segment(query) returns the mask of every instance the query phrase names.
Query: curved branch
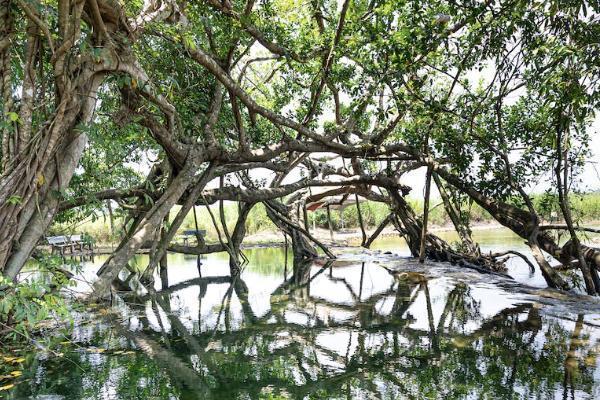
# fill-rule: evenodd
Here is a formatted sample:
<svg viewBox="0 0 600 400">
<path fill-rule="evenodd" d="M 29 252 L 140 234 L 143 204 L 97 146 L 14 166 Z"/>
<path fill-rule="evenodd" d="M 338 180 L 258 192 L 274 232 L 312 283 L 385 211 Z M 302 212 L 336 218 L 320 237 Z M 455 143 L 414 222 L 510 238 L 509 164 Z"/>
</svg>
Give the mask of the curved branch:
<svg viewBox="0 0 600 400">
<path fill-rule="evenodd" d="M 495 259 L 508 255 L 513 255 L 519 257 L 524 261 L 526 262 L 529 267 L 531 272 L 533 273 L 535 271 L 535 267 L 533 263 L 528 259 L 528 257 L 521 253 L 517 251 L 513 250 L 507 250 L 507 251 L 492 253 L 491 252 L 490 256 Z"/>
<path fill-rule="evenodd" d="M 69 209 L 79 207 L 90 203 L 91 202 L 99 202 L 105 200 L 116 200 L 134 197 L 141 197 L 148 196 L 152 197 L 150 193 L 140 188 L 134 188 L 132 189 L 123 190 L 115 189 L 110 189 L 87 195 L 77 197 L 60 203 L 59 207 L 59 211 L 65 211 Z"/>
</svg>

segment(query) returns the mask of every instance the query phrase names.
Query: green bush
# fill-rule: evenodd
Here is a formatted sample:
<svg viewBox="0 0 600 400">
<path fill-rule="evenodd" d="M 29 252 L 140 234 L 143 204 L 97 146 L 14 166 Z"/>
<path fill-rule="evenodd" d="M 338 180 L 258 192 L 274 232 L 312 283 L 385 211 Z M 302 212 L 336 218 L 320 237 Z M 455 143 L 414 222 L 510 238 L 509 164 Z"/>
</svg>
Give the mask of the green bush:
<svg viewBox="0 0 600 400">
<path fill-rule="evenodd" d="M 15 283 L 0 275 L 0 322 L 2 326 L 0 330 L 4 332 L 2 340 L 23 341 L 30 341 L 32 336 L 38 331 L 38 325 L 45 321 L 57 319 L 65 322 L 70 320 L 71 311 L 69 303 L 59 294 L 60 290 L 72 284 L 69 273 L 65 273 L 63 262 L 59 257 L 45 256 L 28 266 L 29 278 Z"/>
<path fill-rule="evenodd" d="M 60 234 L 81 233 L 92 238 L 97 243 L 106 243 L 118 241 L 122 234 L 122 218 L 115 217 L 115 236 L 111 236 L 108 218 L 100 216 L 91 221 L 75 225 L 55 224 L 48 234 Z M 574 217 L 577 221 L 587 222 L 600 220 L 600 193 L 592 193 L 583 195 L 572 194 L 570 198 Z M 247 235 L 277 230 L 274 225 L 267 216 L 264 205 L 260 202 L 251 210 L 246 223 Z M 360 203 L 364 222 L 367 229 L 373 229 L 380 224 L 389 213 L 389 205 L 377 202 L 368 201 Z M 537 195 L 533 197 L 534 203 L 542 218 L 548 221 L 554 216 L 560 215 L 556 197 L 548 195 Z M 196 212 L 199 229 L 206 230 L 208 241 L 217 241 L 218 237 L 209 213 L 206 207 L 196 206 Z M 445 226 L 451 223 L 440 199 L 432 199 L 429 217 L 429 221 L 432 226 Z M 468 212 L 470 220 L 472 224 L 495 222 L 489 213 L 475 203 L 461 205 L 463 212 Z M 359 227 L 358 214 L 355 204 L 350 204 L 342 211 L 345 228 L 355 228 Z M 328 230 L 327 214 L 324 208 L 308 213 L 310 227 L 315 226 Z M 224 206 L 225 219 L 230 232 L 234 229 L 238 214 L 238 207 L 236 203 L 226 202 Z M 423 214 L 423 200 L 409 197 L 407 201 L 419 218 Z M 191 210 L 185 218 L 180 231 L 195 229 L 194 214 Z M 342 228 L 340 211 L 331 209 L 332 226 L 336 231 Z M 211 206 L 211 210 L 220 227 L 219 209 L 217 204 Z M 174 218 L 179 210 L 178 206 L 171 211 L 170 220 Z"/>
<path fill-rule="evenodd" d="M 275 229 L 274 225 L 267 216 L 265 207 L 261 202 L 253 207 L 248 216 L 246 223 L 246 234 L 252 234 L 265 231 L 271 231 Z M 198 229 L 207 231 L 207 239 L 212 240 L 217 240 L 218 236 L 208 210 L 203 206 L 196 206 L 196 214 L 198 222 Z M 232 232 L 237 221 L 238 213 L 238 207 L 237 203 L 226 202 L 224 206 L 224 210 L 225 218 L 229 232 Z M 180 231 L 195 229 L 194 213 L 192 209 L 186 216 L 182 225 Z M 218 205 L 212 205 L 211 210 L 213 215 L 216 220 L 222 235 L 224 234 L 221 227 L 219 209 Z M 170 213 L 173 219 L 178 210 L 174 210 Z"/>
</svg>

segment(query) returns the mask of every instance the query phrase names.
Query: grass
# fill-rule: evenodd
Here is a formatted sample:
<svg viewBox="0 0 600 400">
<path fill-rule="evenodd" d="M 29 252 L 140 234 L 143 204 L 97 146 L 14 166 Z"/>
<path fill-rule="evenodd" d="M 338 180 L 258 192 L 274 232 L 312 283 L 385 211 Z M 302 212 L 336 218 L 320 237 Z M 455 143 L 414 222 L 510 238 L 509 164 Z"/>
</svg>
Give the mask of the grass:
<svg viewBox="0 0 600 400">
<path fill-rule="evenodd" d="M 100 214 L 94 221 L 90 220 L 74 225 L 67 226 L 54 224 L 49 234 L 82 233 L 90 235 L 98 243 L 106 243 L 115 242 L 122 234 L 122 220 L 116 218 L 114 236 L 111 232 L 108 216 Z M 581 223 L 585 222 L 600 221 L 600 193 L 591 193 L 583 195 L 574 195 L 570 197 L 575 220 Z M 247 235 L 277 231 L 274 225 L 267 216 L 264 205 L 259 203 L 250 212 L 246 225 Z M 389 213 L 388 205 L 381 203 L 367 201 L 360 204 L 364 222 L 368 229 L 374 229 Z M 353 205 L 349 205 L 341 212 L 333 209 L 331 213 L 333 229 L 338 230 L 342 228 L 342 219 L 344 228 L 350 229 L 359 227 L 357 208 Z M 198 206 L 196 210 L 198 228 L 207 232 L 207 241 L 217 241 L 218 237 L 207 208 Z M 540 195 L 534 198 L 535 205 L 544 220 L 551 221 L 558 215 L 555 199 Z M 451 224 L 440 199 L 432 200 L 429 219 L 432 226 L 446 226 Z M 491 223 L 495 222 L 491 216 L 477 204 L 471 204 L 470 209 L 470 220 L 473 225 Z M 224 212 L 229 232 L 233 231 L 238 216 L 238 208 L 236 203 L 225 202 Z M 309 212 L 309 225 L 328 229 L 327 217 L 325 209 L 321 209 L 314 212 Z M 186 217 L 179 231 L 195 229 L 194 213 L 190 212 Z M 423 202 L 419 199 L 409 198 L 409 203 L 418 215 L 422 214 Z M 213 205 L 211 209 L 214 216 L 219 222 L 219 211 L 217 205 Z M 174 218 L 180 208 L 176 207 L 171 211 L 170 220 Z"/>
</svg>

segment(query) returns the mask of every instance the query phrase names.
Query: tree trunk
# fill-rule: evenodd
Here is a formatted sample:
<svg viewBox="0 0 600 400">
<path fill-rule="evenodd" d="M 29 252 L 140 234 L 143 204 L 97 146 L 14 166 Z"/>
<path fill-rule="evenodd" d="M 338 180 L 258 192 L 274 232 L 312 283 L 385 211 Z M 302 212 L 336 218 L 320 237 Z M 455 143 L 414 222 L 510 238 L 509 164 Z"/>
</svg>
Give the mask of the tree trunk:
<svg viewBox="0 0 600 400">
<path fill-rule="evenodd" d="M 373 242 L 381 233 L 386 226 L 391 222 L 393 218 L 393 214 L 388 214 L 388 216 L 381 222 L 373 233 L 363 245 L 363 247 L 367 248 L 371 248 L 370 247 Z"/>
<path fill-rule="evenodd" d="M 289 211 L 287 206 L 277 201 L 270 201 L 264 202 L 268 216 L 275 225 L 281 230 L 285 232 L 290 236 L 292 243 L 292 248 L 294 259 L 310 259 L 318 257 L 318 254 L 316 250 L 310 243 L 302 232 L 298 229 L 296 229 L 287 222 L 283 220 L 282 215 L 290 215 Z M 310 238 L 314 243 L 315 239 Z"/>
<path fill-rule="evenodd" d="M 422 231 L 420 241 L 419 258 L 419 262 L 423 264 L 425 257 L 425 250 L 428 220 L 429 210 L 430 191 L 431 185 L 431 178 L 432 172 L 431 167 L 428 167 L 426 177 L 425 195 L 424 200 L 424 205 L 422 223 Z"/>
<path fill-rule="evenodd" d="M 330 236 L 331 241 L 333 242 L 334 237 L 333 236 L 333 229 L 331 217 L 330 205 L 328 204 L 327 203 L 326 209 L 327 215 L 327 219 Z"/>
<path fill-rule="evenodd" d="M 565 146 L 564 152 L 562 149 L 563 145 L 562 129 L 558 126 L 556 139 L 557 147 L 557 162 L 555 172 L 560 207 L 569 232 L 575 257 L 579 263 L 579 268 L 582 273 L 587 293 L 591 295 L 600 293 L 600 279 L 596 269 L 591 270 L 588 265 L 583 255 L 579 239 L 574 227 L 568 197 L 568 148 Z M 564 141 L 568 143 L 568 138 Z"/>
<path fill-rule="evenodd" d="M 239 269 L 240 265 L 238 254 L 241 254 L 241 245 L 246 233 L 246 223 L 248 215 L 256 203 L 244 203 L 240 208 L 239 214 L 234 229 L 230 238 L 230 242 L 229 246 L 236 256 L 235 260 L 231 255 L 229 260 L 230 268 L 230 272 L 232 276 L 238 275 L 240 271 Z"/>
<path fill-rule="evenodd" d="M 89 18 L 89 1 L 69 2 L 61 0 L 56 8 L 57 20 L 46 21 L 38 14 L 41 7 L 38 2 L 13 2 L 0 0 L 0 45 L 3 112 L 18 116 L 9 133 L 4 130 L 2 144 L 2 174 L 0 180 L 0 272 L 12 279 L 16 277 L 58 210 L 59 201 L 58 194 L 68 186 L 80 158 L 87 139 L 85 131 L 80 129 L 90 122 L 95 105 L 97 89 L 107 75 L 118 71 L 125 72 L 133 64 L 131 48 L 122 41 L 106 41 L 97 34 L 103 26 L 102 18 L 117 22 L 110 25 L 111 34 L 129 36 L 128 27 L 123 25 L 119 6 L 99 0 L 93 3 L 101 3 L 99 19 Z M 11 81 L 11 68 L 10 35 L 13 28 L 18 29 L 25 25 L 26 32 L 17 32 L 26 42 L 24 55 L 22 81 L 15 85 Z M 13 26 L 9 11 L 11 7 L 18 7 L 25 15 L 27 23 Z M 20 110 L 13 110 L 12 97 L 20 87 Z M 85 23 L 93 33 L 82 37 L 82 27 Z M 53 55 L 49 59 L 42 52 L 45 45 Z M 85 47 L 98 49 L 94 54 L 81 50 Z M 36 68 L 41 61 L 46 64 Z"/>
<path fill-rule="evenodd" d="M 28 160 L 14 159 L 12 166 L 0 178 L 0 225 L 6 227 L 0 233 L 0 270 L 8 279 L 15 279 L 56 214 L 60 203 L 59 193 L 67 188 L 80 159 L 87 141 L 87 136 L 74 128 L 76 123 L 87 123 L 91 118 L 95 103 L 95 93 L 104 76 L 98 74 L 87 87 L 87 98 L 83 99 L 79 96 L 72 103 L 73 110 L 67 114 L 60 108 L 55 115 L 56 124 L 42 133 L 46 134 L 37 147 L 44 146 L 45 150 L 38 153 L 28 153 Z M 8 199 L 16 197 L 20 198 L 20 203 L 11 203 Z M 52 152 L 48 152 L 48 147 L 55 148 Z M 28 164 L 30 168 L 23 166 L 21 162 Z M 41 153 L 46 155 L 41 157 L 36 155 Z"/>
<path fill-rule="evenodd" d="M 60 158 L 58 157 L 55 165 L 49 165 L 46 171 L 49 176 L 55 176 L 49 183 L 45 197 L 38 204 L 32 203 L 21 212 L 18 233 L 18 245 L 13 246 L 13 250 L 6 262 L 3 274 L 9 279 L 14 280 L 30 256 L 40 239 L 51 223 L 57 211 L 61 200 L 57 194 L 66 189 L 82 155 L 87 139 L 86 135 L 77 135 L 73 141 L 65 150 Z"/>
<path fill-rule="evenodd" d="M 122 268 L 135 254 L 145 242 L 151 238 L 162 221 L 172 208 L 178 201 L 193 182 L 193 178 L 195 171 L 194 163 L 190 162 L 171 182 L 160 198 L 155 203 L 151 209 L 146 213 L 135 230 L 134 234 L 124 239 L 119 247 L 100 268 L 98 280 L 94 283 L 92 298 L 101 298 L 107 293 L 113 280 L 117 277 Z"/>
<path fill-rule="evenodd" d="M 367 241 L 367 237 L 365 229 L 365 227 L 361 210 L 359 202 L 359 200 L 358 196 L 355 192 L 355 199 L 356 205 L 359 224 L 361 230 L 362 238 L 361 245 L 364 247 Z"/>
<path fill-rule="evenodd" d="M 451 199 L 450 198 L 444 185 L 437 173 L 433 173 L 432 177 L 433 177 L 443 202 L 446 211 L 452 222 L 454 227 L 460 238 L 463 245 L 467 252 L 474 255 L 479 254 L 479 250 L 472 238 L 470 228 L 463 223 L 460 213 L 460 209 L 455 208 Z"/>
<path fill-rule="evenodd" d="M 532 249 L 533 254 L 541 269 L 544 277 L 550 287 L 567 289 L 568 285 L 552 267 L 546 262 L 541 249 L 563 263 L 568 263 L 571 256 L 566 246 L 560 247 L 545 231 L 540 231 L 536 218 L 530 213 L 515 206 L 488 198 L 484 195 L 463 181 L 458 177 L 442 167 L 435 167 L 435 171 L 447 182 L 466 194 L 484 209 L 490 213 L 494 219 L 521 237 L 527 240 L 529 245 Z M 586 248 L 582 246 L 585 259 L 594 263 L 596 268 L 600 267 L 600 257 L 596 257 L 597 252 L 593 251 L 586 252 Z"/>
<path fill-rule="evenodd" d="M 161 285 L 162 289 L 166 289 L 169 285 L 168 278 L 168 261 L 167 256 L 168 256 L 167 252 L 164 252 L 160 260 L 159 267 L 159 272 L 161 281 Z M 161 229 L 161 238 L 167 235 L 169 215 L 167 214 L 163 221 Z"/>
</svg>

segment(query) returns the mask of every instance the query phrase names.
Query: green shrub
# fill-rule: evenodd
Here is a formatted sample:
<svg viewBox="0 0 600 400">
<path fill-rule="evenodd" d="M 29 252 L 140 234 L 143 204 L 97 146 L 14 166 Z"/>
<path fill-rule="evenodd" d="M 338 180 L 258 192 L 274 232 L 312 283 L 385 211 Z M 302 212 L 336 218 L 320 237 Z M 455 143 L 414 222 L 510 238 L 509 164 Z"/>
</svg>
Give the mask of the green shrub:
<svg viewBox="0 0 600 400">
<path fill-rule="evenodd" d="M 106 243 L 118 241 L 122 234 L 122 218 L 115 217 L 115 236 L 111 236 L 108 218 L 99 217 L 76 225 L 55 224 L 48 234 L 59 234 L 82 233 L 91 238 L 97 243 Z M 600 193 L 591 193 L 583 195 L 572 194 L 570 198 L 574 217 L 577 221 L 587 222 L 600 220 Z M 247 235 L 276 230 L 274 225 L 267 216 L 264 204 L 259 203 L 251 210 L 246 223 Z M 370 201 L 360 203 L 364 222 L 367 229 L 373 229 L 380 224 L 389 213 L 389 205 Z M 331 210 L 332 227 L 337 230 L 342 227 L 342 214 L 345 228 L 355 228 L 359 227 L 358 214 L 355 204 L 346 206 L 341 215 L 339 210 Z M 555 196 L 545 194 L 533 196 L 534 203 L 541 216 L 545 220 L 551 220 L 552 215 L 560 215 Z M 440 199 L 432 199 L 429 217 L 429 221 L 432 226 L 443 226 L 452 224 Z M 199 229 L 206 230 L 208 241 L 217 241 L 218 237 L 209 213 L 206 207 L 196 206 L 196 212 Z M 464 212 L 468 212 L 471 224 L 488 223 L 495 222 L 489 213 L 475 203 L 465 204 L 461 207 Z M 327 214 L 324 208 L 308 213 L 310 227 L 315 226 L 328 230 Z M 237 203 L 226 202 L 224 206 L 225 217 L 229 231 L 233 231 L 237 219 L 238 209 Z M 423 214 L 423 200 L 410 197 L 406 200 L 419 218 Z M 195 229 L 194 214 L 192 210 L 186 216 L 180 230 Z M 213 204 L 211 208 L 213 214 L 219 224 L 221 231 L 218 204 Z M 174 218 L 179 210 L 176 206 L 170 213 L 170 221 Z"/>
<path fill-rule="evenodd" d="M 59 257 L 44 256 L 28 267 L 29 277 L 17 283 L 13 282 L 0 275 L 0 331 L 4 331 L 3 340 L 21 341 L 31 340 L 31 336 L 38 331 L 38 325 L 43 322 L 56 319 L 63 321 L 70 321 L 71 315 L 70 305 L 64 297 L 59 294 L 60 290 L 73 284 L 69 273 L 65 273 L 63 262 Z"/>
</svg>

